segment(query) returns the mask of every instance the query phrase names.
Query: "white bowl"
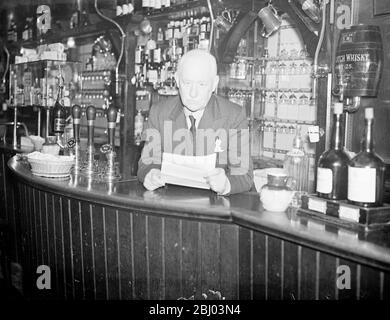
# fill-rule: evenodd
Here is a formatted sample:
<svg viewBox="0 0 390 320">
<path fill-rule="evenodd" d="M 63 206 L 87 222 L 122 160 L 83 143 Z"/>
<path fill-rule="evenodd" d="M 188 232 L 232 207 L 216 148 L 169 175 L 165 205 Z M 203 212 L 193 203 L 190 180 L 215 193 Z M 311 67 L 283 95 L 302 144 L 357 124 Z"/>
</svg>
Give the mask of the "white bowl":
<svg viewBox="0 0 390 320">
<path fill-rule="evenodd" d="M 31 170 L 34 175 L 46 177 L 65 177 L 70 175 L 71 168 L 73 167 L 75 161 L 74 156 L 56 156 L 45 154 L 38 152 L 34 152 L 26 156 L 28 160 L 31 165 Z"/>
</svg>

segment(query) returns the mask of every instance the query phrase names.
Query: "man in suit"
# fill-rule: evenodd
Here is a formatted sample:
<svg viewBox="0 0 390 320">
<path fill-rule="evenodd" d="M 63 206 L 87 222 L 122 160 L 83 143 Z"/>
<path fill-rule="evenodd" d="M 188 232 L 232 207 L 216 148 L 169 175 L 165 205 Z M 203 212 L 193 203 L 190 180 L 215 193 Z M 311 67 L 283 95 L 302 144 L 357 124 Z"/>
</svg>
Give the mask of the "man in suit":
<svg viewBox="0 0 390 320">
<path fill-rule="evenodd" d="M 179 90 L 180 95 L 166 100 L 152 107 L 149 116 L 146 134 L 146 142 L 138 166 L 138 178 L 148 190 L 153 190 L 165 185 L 160 169 L 162 152 L 199 156 L 217 153 L 216 168 L 210 172 L 204 177 L 211 189 L 221 195 L 226 195 L 248 191 L 253 185 L 253 167 L 250 155 L 249 130 L 244 108 L 214 94 L 218 84 L 217 65 L 214 56 L 204 50 L 195 49 L 188 52 L 180 59 L 175 77 Z"/>
</svg>

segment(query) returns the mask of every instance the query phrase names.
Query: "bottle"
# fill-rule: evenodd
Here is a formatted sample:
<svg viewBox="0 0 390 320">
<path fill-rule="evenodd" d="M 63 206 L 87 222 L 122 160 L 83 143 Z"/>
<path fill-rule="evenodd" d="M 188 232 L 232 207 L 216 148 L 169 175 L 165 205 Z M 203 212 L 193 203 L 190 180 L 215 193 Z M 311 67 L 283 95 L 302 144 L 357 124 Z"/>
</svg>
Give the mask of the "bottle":
<svg viewBox="0 0 390 320">
<path fill-rule="evenodd" d="M 301 136 L 301 129 L 299 125 L 298 127 L 293 142 L 293 146 L 291 150 L 287 153 L 285 158 L 283 167 L 288 174 L 293 180 L 294 191 L 295 191 L 292 203 L 295 206 L 299 206 L 301 202 L 302 195 L 308 192 L 308 182 L 309 162 L 309 158 L 304 149 L 304 142 Z"/>
<path fill-rule="evenodd" d="M 144 118 L 141 112 L 141 110 L 138 110 L 137 114 L 135 117 L 134 133 L 135 143 L 136 145 L 140 145 L 142 140 L 142 134 L 143 130 Z"/>
<path fill-rule="evenodd" d="M 374 114 L 373 108 L 365 108 L 365 130 L 361 146 L 361 150 L 350 162 L 348 168 L 348 174 L 349 178 L 348 183 L 348 200 L 353 204 L 365 207 L 372 207 L 381 206 L 383 202 L 385 166 L 383 160 L 375 153 L 374 148 L 373 128 Z"/>
<path fill-rule="evenodd" d="M 330 144 L 330 149 L 321 154 L 317 167 L 317 183 L 316 187 L 317 195 L 322 198 L 334 200 L 345 200 L 347 196 L 348 166 L 350 158 L 343 148 L 344 134 L 344 128 L 343 105 L 342 103 L 335 103 L 334 107 L 333 126 Z"/>
<path fill-rule="evenodd" d="M 52 128 L 54 135 L 56 135 L 58 141 L 59 138 L 64 132 L 66 121 L 66 110 L 62 103 L 62 95 L 63 85 L 61 82 L 58 87 L 58 93 L 56 101 L 54 105 L 53 111 L 52 122 Z"/>
</svg>

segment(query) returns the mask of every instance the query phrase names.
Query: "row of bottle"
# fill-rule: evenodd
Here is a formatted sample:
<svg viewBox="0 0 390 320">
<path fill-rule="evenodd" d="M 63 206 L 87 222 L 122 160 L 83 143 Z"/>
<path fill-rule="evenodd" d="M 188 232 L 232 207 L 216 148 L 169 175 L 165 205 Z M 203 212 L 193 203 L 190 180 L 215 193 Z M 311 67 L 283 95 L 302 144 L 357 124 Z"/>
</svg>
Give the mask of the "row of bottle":
<svg viewBox="0 0 390 320">
<path fill-rule="evenodd" d="M 349 155 L 344 149 L 343 142 L 344 140 L 343 107 L 342 103 L 336 103 L 334 107 L 334 118 L 330 149 L 326 151 L 320 156 L 317 167 L 317 182 L 316 189 L 318 196 L 326 199 L 335 200 L 347 200 L 353 204 L 365 207 L 372 207 L 381 206 L 383 202 L 385 166 L 384 162 L 379 155 L 376 154 L 374 148 L 373 126 L 374 120 L 374 108 L 365 108 L 365 122 L 364 135 L 361 144 L 361 151 L 351 159 Z"/>
<path fill-rule="evenodd" d="M 191 2 L 194 0 L 142 0 L 142 9 L 144 14 L 148 15 L 157 13 L 162 12 L 169 9 L 174 6 L 189 3 L 187 2 Z"/>
<path fill-rule="evenodd" d="M 14 91 L 11 97 L 11 105 L 25 106 L 34 105 L 48 107 L 53 107 L 55 102 L 55 91 L 54 93 L 55 85 L 53 84 L 46 84 L 46 79 L 43 78 L 41 79 L 36 78 L 32 86 L 25 83 L 21 85 L 17 85 L 16 79 L 14 85 Z M 61 96 L 62 102 L 66 107 L 71 107 L 71 100 L 72 92 L 74 92 L 74 88 L 72 88 L 72 83 L 70 83 L 64 87 L 63 96 Z"/>
</svg>

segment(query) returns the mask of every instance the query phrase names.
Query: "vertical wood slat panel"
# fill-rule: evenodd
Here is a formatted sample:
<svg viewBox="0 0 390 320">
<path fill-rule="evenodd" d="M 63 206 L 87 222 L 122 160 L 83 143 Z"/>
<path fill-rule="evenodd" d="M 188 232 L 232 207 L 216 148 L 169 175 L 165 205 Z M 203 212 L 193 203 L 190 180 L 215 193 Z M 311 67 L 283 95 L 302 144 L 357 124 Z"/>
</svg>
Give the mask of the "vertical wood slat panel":
<svg viewBox="0 0 390 320">
<path fill-rule="evenodd" d="M 336 299 L 335 291 L 336 289 L 337 270 L 336 261 L 335 257 L 321 252 L 320 257 L 320 261 L 319 282 L 320 280 L 319 289 L 319 300 L 332 300 Z"/>
<path fill-rule="evenodd" d="M 202 256 L 201 259 L 202 279 L 201 281 L 202 293 L 206 294 L 208 297 L 212 294 L 209 290 L 216 291 L 221 291 L 220 266 L 220 261 L 219 257 L 220 255 L 220 225 L 215 223 L 201 223 L 201 252 Z"/>
<path fill-rule="evenodd" d="M 361 266 L 360 271 L 360 282 L 359 299 L 366 300 L 373 300 L 371 299 L 379 300 L 381 295 L 380 288 L 381 279 L 380 278 L 380 273 L 379 271 L 367 266 Z"/>
<path fill-rule="evenodd" d="M 107 299 L 106 292 L 107 291 L 106 284 L 106 259 L 104 233 L 104 218 L 103 209 L 101 206 L 93 205 L 93 210 L 92 223 L 94 255 L 95 277 L 95 282 L 96 288 L 95 295 L 95 299 L 102 300 Z"/>
<path fill-rule="evenodd" d="M 316 297 L 316 292 L 315 288 L 317 267 L 316 262 L 316 252 L 313 250 L 302 246 L 301 265 L 301 284 L 300 299 L 307 300 L 314 300 Z"/>
<path fill-rule="evenodd" d="M 53 196 L 51 193 L 47 193 L 45 199 L 46 197 L 46 216 L 47 232 L 48 254 L 49 260 L 48 260 L 51 272 L 51 288 L 52 288 L 49 292 L 45 292 L 45 295 L 49 296 L 53 298 L 60 298 L 57 296 L 59 291 L 58 288 L 59 284 L 58 283 L 57 255 L 56 244 L 55 246 L 56 240 L 56 231 L 55 227 L 56 217 L 54 213 L 54 209 Z"/>
<path fill-rule="evenodd" d="M 41 223 L 42 243 L 42 248 L 43 264 L 48 265 L 50 265 L 50 261 L 48 237 L 47 215 L 47 203 L 46 198 L 47 194 L 41 190 L 40 195 L 40 219 Z"/>
<path fill-rule="evenodd" d="M 386 272 L 388 273 L 384 273 L 383 278 L 383 286 L 382 284 L 383 292 L 383 300 L 390 300 L 390 272 Z"/>
<path fill-rule="evenodd" d="M 238 258 L 239 248 L 238 244 L 239 232 L 239 227 L 235 225 L 222 224 L 220 232 L 220 250 L 221 290 L 221 294 L 227 299 L 238 299 L 239 273 L 239 263 Z"/>
<path fill-rule="evenodd" d="M 345 266 L 349 267 L 350 271 L 351 281 L 350 283 L 351 287 L 350 289 L 338 289 L 336 286 L 336 290 L 338 297 L 339 300 L 349 299 L 351 300 L 355 300 L 357 299 L 358 291 L 358 283 L 357 279 L 358 273 L 358 267 L 356 263 L 342 259 L 337 259 L 338 263 L 338 266 Z M 340 274 L 336 275 L 340 277 Z"/>
<path fill-rule="evenodd" d="M 148 219 L 148 250 L 149 272 L 149 292 L 150 299 L 163 299 L 163 276 L 162 253 L 163 249 L 162 248 L 163 244 L 162 237 L 163 239 L 162 221 L 161 217 L 150 216 Z"/>
<path fill-rule="evenodd" d="M 9 200 L 8 204 L 7 202 L 8 208 L 8 212 L 9 218 L 8 222 L 11 227 L 12 232 L 11 253 L 11 259 L 16 262 L 19 261 L 20 254 L 19 250 L 18 239 L 18 227 L 17 223 L 19 216 L 19 210 L 17 210 L 16 202 L 17 196 L 17 187 L 16 183 L 11 183 L 9 190 L 9 192 L 7 192 L 7 196 Z"/>
<path fill-rule="evenodd" d="M 105 215 L 105 230 L 106 252 L 106 262 L 107 269 L 106 273 L 107 275 L 108 295 L 107 299 L 112 299 L 116 300 L 119 299 L 119 277 L 118 252 L 117 215 L 116 210 L 110 207 L 106 207 L 104 217 Z"/>
<path fill-rule="evenodd" d="M 80 202 L 74 199 L 70 199 L 70 211 L 71 235 L 72 243 L 71 243 L 73 255 L 74 284 L 75 298 L 78 299 L 83 299 L 85 294 L 84 289 L 83 261 L 81 241 L 81 234 L 80 230 L 81 226 L 80 221 Z"/>
<path fill-rule="evenodd" d="M 31 246 L 32 250 L 31 256 L 32 272 L 31 277 L 32 276 L 34 268 L 35 268 L 35 270 L 38 265 L 39 256 L 38 245 L 37 219 L 36 200 L 37 202 L 36 195 L 36 191 L 34 188 L 30 188 L 30 193 L 31 209 L 30 213 L 31 233 L 32 242 Z M 32 285 L 31 289 L 32 293 L 33 291 L 34 286 L 35 288 L 33 278 L 31 284 Z"/>
<path fill-rule="evenodd" d="M 30 191 L 31 191 L 30 187 L 26 185 L 25 188 L 26 206 L 26 210 L 24 213 L 26 220 L 26 231 L 25 229 L 26 243 L 26 264 L 24 267 L 25 275 L 24 279 L 26 284 L 27 296 L 31 296 L 31 290 L 33 283 L 32 277 L 33 271 L 33 242 L 32 237 L 31 212 L 32 208 L 31 201 L 32 203 L 31 195 Z"/>
<path fill-rule="evenodd" d="M 66 295 L 68 299 L 74 299 L 75 297 L 74 267 L 74 257 L 72 243 L 72 228 L 70 210 L 71 210 L 69 201 L 67 198 L 61 197 L 61 213 L 63 220 L 64 247 L 64 251 L 65 255 L 64 255 L 66 270 L 65 268 L 66 278 Z"/>
<path fill-rule="evenodd" d="M 58 297 L 62 298 L 66 298 L 66 285 L 65 264 L 64 239 L 63 220 L 63 216 L 61 203 L 61 199 L 58 195 L 53 195 L 53 208 L 52 213 L 54 217 L 54 223 L 55 241 L 52 245 L 56 247 L 56 255 L 57 293 Z"/>
<path fill-rule="evenodd" d="M 18 242 L 20 253 L 20 258 L 19 262 L 22 268 L 22 272 L 19 283 L 18 282 L 17 287 L 25 294 L 24 290 L 23 279 L 27 277 L 28 271 L 28 252 L 29 252 L 28 248 L 27 227 L 28 223 L 27 219 L 27 215 L 25 213 L 27 209 L 26 198 L 26 188 L 24 184 L 18 182 L 18 209 L 19 213 L 18 214 L 19 218 L 18 225 L 19 230 L 18 237 Z"/>
<path fill-rule="evenodd" d="M 281 242 L 279 239 L 272 237 L 268 237 L 268 273 L 267 290 L 268 294 L 267 299 L 272 300 L 279 300 L 282 298 L 281 293 L 282 295 L 282 288 L 281 275 L 282 271 L 281 256 Z"/>
<path fill-rule="evenodd" d="M 200 294 L 200 288 L 198 288 L 198 264 L 200 264 L 198 251 L 199 252 L 200 248 L 198 248 L 199 242 L 198 235 L 198 223 L 194 221 L 186 220 L 182 220 L 182 236 L 181 236 L 183 245 L 182 258 L 183 264 L 182 268 L 183 286 L 183 297 L 188 298 L 194 295 Z M 194 298 L 198 298 L 197 296 Z"/>
<path fill-rule="evenodd" d="M 283 278 L 283 299 L 288 300 L 298 300 L 298 266 L 299 268 L 298 259 L 298 254 L 297 245 L 290 242 L 284 241 L 284 249 Z"/>
<path fill-rule="evenodd" d="M 6 167 L 5 154 L 1 152 L 0 157 L 0 218 L 5 220 L 6 221 L 8 220 L 7 209 L 6 182 L 7 184 L 6 177 Z"/>
<path fill-rule="evenodd" d="M 92 231 L 91 212 L 91 208 L 89 203 L 83 201 L 81 202 L 80 213 L 82 236 L 81 235 L 82 243 L 83 261 L 85 292 L 85 299 L 89 300 L 94 299 L 95 293 L 95 288 L 94 277 L 95 273 L 94 266 L 94 257 L 93 253 L 94 250 L 92 240 Z"/>
<path fill-rule="evenodd" d="M 168 218 L 164 218 L 163 227 L 164 225 L 162 237 L 164 241 L 163 254 L 162 258 L 164 259 L 163 263 L 165 263 L 163 276 L 165 280 L 163 284 L 165 293 L 164 296 L 165 299 L 177 299 L 181 297 L 188 298 L 188 296 L 183 296 L 182 267 L 183 269 L 183 251 L 185 248 L 183 244 L 181 231 L 182 229 L 182 222 L 177 219 Z"/>
<path fill-rule="evenodd" d="M 119 252 L 118 252 L 120 259 L 120 276 L 121 274 L 120 283 L 120 299 L 133 299 L 132 292 L 133 284 L 132 267 L 133 269 L 132 260 L 132 241 L 131 218 L 132 214 L 124 211 L 118 211 L 118 221 L 119 231 L 118 235 L 119 239 Z"/>
<path fill-rule="evenodd" d="M 37 246 L 37 264 L 42 265 L 40 264 L 44 264 L 43 251 L 43 242 L 42 225 L 41 220 L 42 222 L 41 215 L 41 198 L 40 191 L 35 189 L 35 196 L 34 194 L 35 200 L 35 218 L 36 226 Z"/>
<path fill-rule="evenodd" d="M 266 280 L 266 270 L 265 266 L 266 256 L 265 239 L 265 235 L 258 232 L 254 232 L 253 235 L 253 299 L 265 300 L 266 283 L 265 278 Z"/>
<path fill-rule="evenodd" d="M 251 241 L 250 230 L 240 227 L 239 230 L 239 297 L 237 297 L 241 300 L 249 300 L 251 297 L 251 267 L 252 269 L 251 263 L 252 263 L 251 259 L 250 250 L 248 250 L 251 246 Z"/>
<path fill-rule="evenodd" d="M 148 291 L 147 283 L 148 283 L 147 256 L 146 228 L 145 214 L 134 213 L 133 218 L 133 230 L 134 236 L 133 240 L 134 250 L 134 257 L 135 261 L 134 266 L 134 271 L 135 277 L 134 281 L 135 299 L 147 299 Z"/>
</svg>

